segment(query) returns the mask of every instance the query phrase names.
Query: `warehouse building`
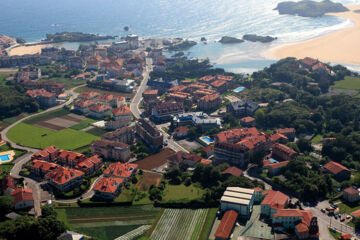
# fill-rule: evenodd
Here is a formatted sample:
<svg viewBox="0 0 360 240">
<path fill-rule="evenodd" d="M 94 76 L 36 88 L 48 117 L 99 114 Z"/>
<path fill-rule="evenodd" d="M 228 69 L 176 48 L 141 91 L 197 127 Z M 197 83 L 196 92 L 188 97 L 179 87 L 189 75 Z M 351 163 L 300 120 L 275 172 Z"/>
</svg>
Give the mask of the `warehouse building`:
<svg viewBox="0 0 360 240">
<path fill-rule="evenodd" d="M 226 212 L 228 210 L 234 210 L 238 213 L 240 217 L 245 218 L 249 218 L 251 215 L 252 209 L 254 202 L 254 191 L 253 189 L 249 189 L 237 187 L 228 187 L 224 193 L 221 199 L 221 210 L 222 212 Z"/>
</svg>

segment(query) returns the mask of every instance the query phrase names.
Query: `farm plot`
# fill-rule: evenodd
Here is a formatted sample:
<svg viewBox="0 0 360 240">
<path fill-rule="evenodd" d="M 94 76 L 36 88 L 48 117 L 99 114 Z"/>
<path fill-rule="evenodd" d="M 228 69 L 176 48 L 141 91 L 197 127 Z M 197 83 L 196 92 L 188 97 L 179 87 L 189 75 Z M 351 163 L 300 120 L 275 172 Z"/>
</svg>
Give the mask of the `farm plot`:
<svg viewBox="0 0 360 240">
<path fill-rule="evenodd" d="M 151 170 L 155 168 L 159 167 L 163 165 L 167 162 L 167 158 L 176 152 L 168 148 L 165 148 L 165 149 L 158 153 L 150 156 L 144 159 L 137 161 L 136 162 L 137 165 L 138 163 L 139 169 L 146 170 Z"/>
<path fill-rule="evenodd" d="M 160 182 L 161 184 L 162 175 L 160 174 L 155 173 L 151 172 L 144 172 L 142 177 L 140 181 L 136 184 L 136 188 L 139 190 L 144 191 L 148 191 L 151 185 L 159 186 Z"/>
<path fill-rule="evenodd" d="M 208 209 L 199 209 L 195 210 L 189 209 L 166 209 L 160 219 L 150 237 L 153 240 L 197 240 L 199 237 L 207 215 Z"/>
<path fill-rule="evenodd" d="M 48 129 L 57 131 L 71 127 L 78 124 L 87 118 L 83 117 L 84 116 L 77 116 L 73 114 L 69 114 L 59 117 L 55 117 L 36 122 L 33 125 Z"/>
</svg>

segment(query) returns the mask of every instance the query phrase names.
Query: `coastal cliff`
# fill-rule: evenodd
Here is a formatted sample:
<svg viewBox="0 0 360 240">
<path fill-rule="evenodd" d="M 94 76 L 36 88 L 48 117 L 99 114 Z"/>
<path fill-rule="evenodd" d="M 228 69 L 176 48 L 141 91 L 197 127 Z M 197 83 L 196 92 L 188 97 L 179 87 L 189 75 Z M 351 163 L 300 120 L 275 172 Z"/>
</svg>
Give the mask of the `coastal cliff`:
<svg viewBox="0 0 360 240">
<path fill-rule="evenodd" d="M 322 16 L 327 13 L 345 12 L 350 10 L 349 9 L 345 7 L 340 3 L 336 3 L 332 2 L 329 0 L 325 0 L 321 2 L 317 2 L 309 0 L 302 0 L 304 1 L 296 2 L 290 2 L 292 1 L 283 2 L 279 3 L 275 9 L 273 10 L 278 10 L 279 14 L 296 15 L 304 17 L 318 17 Z"/>
</svg>

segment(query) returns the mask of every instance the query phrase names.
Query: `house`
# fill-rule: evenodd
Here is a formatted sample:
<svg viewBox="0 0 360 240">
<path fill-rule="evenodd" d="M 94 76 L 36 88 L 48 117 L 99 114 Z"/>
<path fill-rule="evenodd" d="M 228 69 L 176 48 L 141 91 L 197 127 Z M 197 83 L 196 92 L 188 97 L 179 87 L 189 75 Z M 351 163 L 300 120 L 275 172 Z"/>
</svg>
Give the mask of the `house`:
<svg viewBox="0 0 360 240">
<path fill-rule="evenodd" d="M 186 153 L 182 151 L 179 151 L 174 154 L 170 156 L 167 158 L 168 168 L 172 168 L 176 167 L 178 168 L 181 166 L 191 167 L 195 167 L 196 164 L 201 162 L 203 159 L 202 157 L 198 156 L 195 154 Z"/>
<path fill-rule="evenodd" d="M 197 91 L 191 93 L 194 97 L 194 99 L 199 99 L 204 96 L 208 95 L 212 95 L 216 94 L 216 91 L 212 89 L 200 89 L 196 90 Z"/>
<path fill-rule="evenodd" d="M 75 168 L 85 173 L 85 175 L 91 175 L 103 166 L 102 160 L 99 156 L 95 155 L 94 156 L 87 158 L 84 160 L 78 163 Z"/>
<path fill-rule="evenodd" d="M 158 90 L 158 95 L 161 95 L 168 91 L 168 89 L 169 89 L 173 87 L 178 86 L 178 80 L 174 79 L 158 78 L 156 79 L 150 79 L 147 84 L 151 89 Z"/>
<path fill-rule="evenodd" d="M 57 104 L 56 101 L 56 97 L 55 93 L 51 93 L 42 88 L 43 89 L 27 90 L 25 94 L 34 99 L 38 102 L 41 107 L 46 107 L 46 108 L 54 106 Z"/>
<path fill-rule="evenodd" d="M 155 90 L 151 90 L 147 89 L 149 90 L 145 90 L 142 95 L 145 102 L 148 101 L 150 101 L 156 99 L 158 94 L 158 90 L 154 89 Z"/>
<path fill-rule="evenodd" d="M 98 71 L 101 57 L 100 58 L 99 60 L 97 57 L 90 57 L 87 61 L 87 65 L 86 70 L 89 71 Z"/>
<path fill-rule="evenodd" d="M 156 121 L 165 121 L 170 120 L 172 115 L 174 115 L 179 114 L 184 112 L 184 108 L 183 103 L 179 102 L 163 102 L 156 105 L 155 106 L 152 111 L 152 115 Z"/>
<path fill-rule="evenodd" d="M 91 117 L 98 118 L 98 119 L 105 118 L 111 116 L 112 110 L 113 109 L 109 106 L 101 103 L 96 103 L 96 104 L 89 107 L 89 114 Z"/>
<path fill-rule="evenodd" d="M 187 137 L 190 129 L 188 127 L 184 126 L 179 126 L 181 127 L 178 127 L 175 129 L 173 134 L 174 138 L 178 139 Z"/>
<path fill-rule="evenodd" d="M 204 76 L 198 79 L 198 82 L 208 84 L 213 83 L 211 82 L 215 81 L 215 77 L 210 75 L 206 75 L 208 76 Z"/>
<path fill-rule="evenodd" d="M 35 153 L 31 158 L 32 160 L 37 159 L 46 161 L 50 161 L 54 159 L 55 159 L 56 155 L 57 154 L 59 150 L 53 145 L 51 145 L 40 151 Z"/>
<path fill-rule="evenodd" d="M 83 240 L 85 239 L 83 234 L 77 233 L 72 231 L 66 230 L 66 232 L 65 232 L 58 237 L 57 240 Z"/>
<path fill-rule="evenodd" d="M 198 90 L 203 89 L 209 88 L 210 85 L 202 83 L 196 82 L 194 82 L 187 86 L 186 91 L 186 92 L 191 93 L 192 93 Z"/>
<path fill-rule="evenodd" d="M 215 240 L 226 240 L 230 239 L 231 235 L 239 214 L 235 211 L 233 210 L 230 210 L 226 211 L 222 218 L 220 223 L 215 233 Z"/>
<path fill-rule="evenodd" d="M 295 151 L 291 148 L 285 145 L 279 143 L 275 143 L 272 147 L 272 157 L 280 161 L 285 161 L 294 159 L 297 155 L 298 155 L 296 151 Z"/>
<path fill-rule="evenodd" d="M 152 148 L 155 149 L 159 149 L 162 147 L 163 143 L 163 136 L 161 132 L 157 129 L 157 127 L 146 118 L 142 118 L 138 120 L 137 119 L 135 126 L 136 132 L 139 137 L 148 145 Z"/>
<path fill-rule="evenodd" d="M 78 165 L 78 164 L 86 159 L 86 156 L 83 154 L 78 153 L 70 151 L 64 150 L 59 150 L 56 157 L 56 161 L 58 164 L 65 165 L 72 167 L 74 167 Z"/>
<path fill-rule="evenodd" d="M 66 66 L 70 69 L 83 69 L 85 67 L 85 63 L 81 57 L 77 56 L 74 56 L 67 58 L 66 62 Z"/>
<path fill-rule="evenodd" d="M 264 160 L 263 167 L 265 169 L 267 169 L 270 176 L 275 176 L 281 173 L 281 168 L 285 167 L 290 161 L 286 161 L 278 162 L 273 163 L 268 160 Z"/>
<path fill-rule="evenodd" d="M 168 90 L 169 93 L 182 92 L 183 92 L 189 87 L 182 85 L 178 85 L 180 86 L 175 86 L 169 89 Z"/>
<path fill-rule="evenodd" d="M 127 144 L 120 142 L 104 140 L 96 140 L 98 141 L 94 141 L 91 145 L 91 149 L 92 153 L 100 156 L 105 159 L 112 159 L 118 161 L 127 162 L 130 158 L 130 148 Z"/>
<path fill-rule="evenodd" d="M 36 67 L 32 67 L 30 66 L 28 67 L 21 67 L 18 69 L 16 82 L 19 83 L 29 81 L 35 81 L 41 78 L 41 69 Z"/>
<path fill-rule="evenodd" d="M 343 198 L 348 202 L 353 203 L 351 202 L 356 202 L 360 200 L 360 192 L 355 188 L 351 186 L 352 187 L 349 187 L 343 190 Z"/>
<path fill-rule="evenodd" d="M 17 184 L 16 180 L 9 175 L 2 179 L 2 183 L 1 184 L 3 195 L 9 195 L 14 191 L 17 189 Z"/>
<path fill-rule="evenodd" d="M 281 128 L 283 129 L 278 129 L 274 132 L 276 133 L 284 135 L 290 140 L 288 141 L 294 141 L 296 132 L 297 131 L 293 128 Z"/>
<path fill-rule="evenodd" d="M 37 159 L 33 160 L 32 159 L 32 163 L 29 167 L 30 172 L 37 176 L 42 177 L 43 177 L 48 173 L 59 167 L 59 165 L 55 163 L 50 162 L 41 160 L 35 160 Z"/>
<path fill-rule="evenodd" d="M 210 146 L 205 147 L 201 150 L 201 154 L 203 157 L 208 158 L 212 155 L 213 155 L 214 151 L 214 146 L 208 145 Z"/>
<path fill-rule="evenodd" d="M 72 189 L 81 185 L 83 180 L 84 173 L 81 171 L 67 167 L 61 167 L 61 166 L 57 168 L 50 172 L 45 175 L 48 180 L 49 184 L 58 191 L 61 192 L 66 192 L 71 190 Z"/>
<path fill-rule="evenodd" d="M 181 102 L 185 105 L 191 106 L 192 104 L 192 97 L 190 93 L 180 92 L 172 92 L 174 93 L 167 94 L 165 100 L 171 102 Z"/>
<path fill-rule="evenodd" d="M 215 81 L 210 84 L 214 90 L 215 89 L 218 93 L 223 93 L 227 91 L 228 89 L 228 83 L 226 81 L 222 80 L 217 80 Z"/>
<path fill-rule="evenodd" d="M 128 106 L 124 104 L 117 108 L 112 109 L 113 116 L 116 122 L 117 121 L 131 121 L 133 118 L 132 112 Z"/>
<path fill-rule="evenodd" d="M 129 125 L 130 123 L 130 121 L 126 120 L 122 120 L 124 121 L 106 121 L 105 126 L 105 128 L 111 130 L 115 130 L 120 129 Z"/>
<path fill-rule="evenodd" d="M 23 209 L 32 208 L 34 205 L 34 199 L 32 193 L 32 189 L 26 188 L 19 188 L 11 193 L 11 195 L 14 199 L 14 206 L 16 210 Z"/>
<path fill-rule="evenodd" d="M 222 172 L 220 173 L 223 175 L 228 175 L 237 176 L 235 177 L 243 176 L 243 171 L 240 169 L 236 167 L 232 167 L 234 166 L 228 168 Z"/>
<path fill-rule="evenodd" d="M 277 212 L 277 210 L 286 208 L 288 204 L 289 200 L 288 196 L 279 191 L 268 190 L 263 192 L 263 195 L 265 195 L 265 197 L 261 203 L 261 214 L 270 218 L 274 215 L 273 214 Z"/>
<path fill-rule="evenodd" d="M 245 127 L 251 127 L 255 126 L 256 122 L 256 119 L 252 117 L 247 116 L 249 117 L 244 117 L 240 119 L 240 124 Z"/>
<path fill-rule="evenodd" d="M 351 171 L 344 166 L 336 162 L 332 161 L 329 162 L 323 166 L 323 169 L 325 173 L 329 173 L 333 175 L 334 178 L 338 181 L 340 181 L 349 180 L 351 176 Z"/>
<path fill-rule="evenodd" d="M 207 113 L 199 112 L 190 112 L 186 113 L 178 114 L 174 116 L 173 116 L 171 124 L 175 127 L 189 125 L 195 126 L 197 125 L 201 125 L 204 129 L 219 128 L 221 127 L 221 120 L 218 118 L 210 118 Z"/>
<path fill-rule="evenodd" d="M 87 114 L 91 111 L 88 109 L 96 104 L 94 101 L 85 99 L 82 99 L 75 102 L 74 103 L 74 110 L 81 113 L 82 114 Z"/>
<path fill-rule="evenodd" d="M 231 76 L 219 75 L 217 75 L 215 76 L 216 80 L 221 80 L 231 83 L 233 81 L 233 77 Z"/>
<path fill-rule="evenodd" d="M 98 198 L 106 200 L 112 200 L 116 198 L 120 192 L 122 186 L 124 182 L 124 179 L 112 177 L 102 177 L 95 185 L 94 187 L 95 197 Z"/>
<path fill-rule="evenodd" d="M 242 218 L 248 219 L 251 215 L 252 210 L 254 201 L 254 190 L 252 189 L 236 187 L 227 187 L 226 190 L 221 198 L 220 202 L 221 212 L 225 212 L 229 210 L 235 210 L 239 215 Z"/>
<path fill-rule="evenodd" d="M 198 100 L 197 108 L 200 110 L 205 111 L 209 111 L 218 109 L 221 105 L 222 101 L 220 95 L 216 94 L 212 94 L 214 95 L 206 95 L 202 97 Z"/>
<path fill-rule="evenodd" d="M 130 127 L 122 127 L 122 128 L 115 130 L 115 131 L 104 134 L 102 137 L 103 140 L 114 141 L 122 142 L 128 144 L 133 144 L 135 140 L 135 129 Z"/>
<path fill-rule="evenodd" d="M 96 101 L 103 104 L 108 105 L 112 107 L 118 107 L 118 100 L 114 95 L 110 94 L 104 94 L 96 98 Z"/>
<path fill-rule="evenodd" d="M 100 93 L 92 91 L 87 91 L 89 92 L 85 92 L 81 94 L 80 94 L 78 98 L 81 99 L 94 100 L 101 95 L 100 94 Z"/>
<path fill-rule="evenodd" d="M 227 106 L 227 111 L 228 113 L 232 113 L 235 116 L 240 118 L 248 116 L 253 116 L 256 111 L 257 110 L 258 110 L 260 106 L 256 103 L 250 100 L 241 100 L 239 101 L 233 102 L 228 105 Z"/>
<path fill-rule="evenodd" d="M 107 169 L 105 169 L 104 173 L 103 173 L 105 177 L 111 177 L 124 179 L 125 182 L 130 180 L 133 176 L 135 176 L 138 169 L 138 165 L 137 164 L 129 163 L 124 163 L 116 162 L 110 164 Z"/>
</svg>

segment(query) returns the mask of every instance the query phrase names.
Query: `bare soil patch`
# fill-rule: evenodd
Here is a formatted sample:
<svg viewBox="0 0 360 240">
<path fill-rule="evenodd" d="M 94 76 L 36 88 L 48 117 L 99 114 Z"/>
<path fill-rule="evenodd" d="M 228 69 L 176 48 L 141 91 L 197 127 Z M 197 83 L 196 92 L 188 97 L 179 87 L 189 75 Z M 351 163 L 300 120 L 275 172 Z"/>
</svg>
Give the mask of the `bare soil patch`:
<svg viewBox="0 0 360 240">
<path fill-rule="evenodd" d="M 138 163 L 139 169 L 145 170 L 149 170 L 149 171 L 155 168 L 157 168 L 163 165 L 167 162 L 167 158 L 176 152 L 168 148 L 165 148 L 160 152 L 156 154 L 150 156 L 144 159 L 137 161 L 136 162 L 137 165 Z"/>
<path fill-rule="evenodd" d="M 161 182 L 162 176 L 161 174 L 150 172 L 144 172 L 141 180 L 136 184 L 136 188 L 139 190 L 144 191 L 148 191 L 151 185 L 159 186 Z"/>
<path fill-rule="evenodd" d="M 47 129 L 55 131 L 57 131 L 65 129 L 65 128 L 60 126 L 49 123 L 46 121 L 40 121 L 32 125 Z"/>
</svg>

